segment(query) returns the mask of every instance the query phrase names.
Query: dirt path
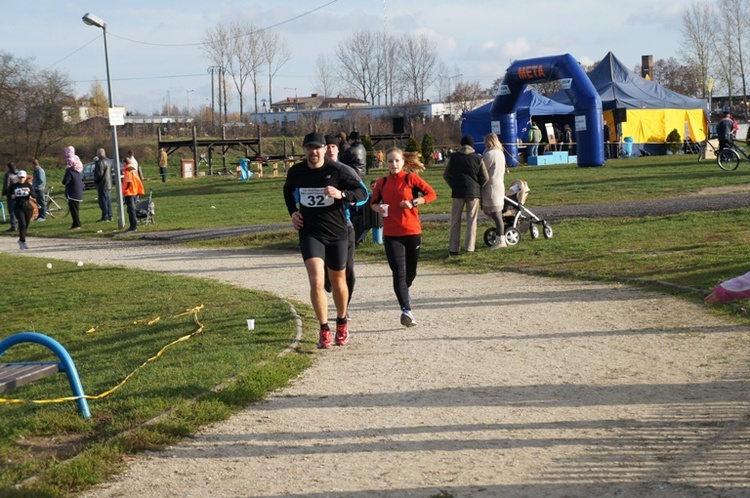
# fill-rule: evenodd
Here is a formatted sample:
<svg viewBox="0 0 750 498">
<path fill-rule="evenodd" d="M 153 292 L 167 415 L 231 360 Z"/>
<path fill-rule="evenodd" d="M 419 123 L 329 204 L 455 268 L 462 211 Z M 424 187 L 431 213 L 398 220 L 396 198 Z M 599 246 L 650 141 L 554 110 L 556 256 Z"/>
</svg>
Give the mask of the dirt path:
<svg viewBox="0 0 750 498">
<path fill-rule="evenodd" d="M 422 266 L 413 291 L 417 328 L 402 329 L 385 264 L 359 264 L 357 289 L 352 310 L 352 345 L 319 353 L 319 360 L 287 389 L 184 442 L 161 452 L 146 454 L 128 466 L 126 473 L 84 495 L 88 497 L 205 497 L 209 496 L 428 497 L 444 490 L 456 497 L 710 496 L 737 497 L 750 495 L 750 393 L 748 359 L 750 344 L 746 329 L 708 314 L 702 305 L 628 286 L 563 280 L 502 273 L 464 276 L 445 269 Z M 306 301 L 308 289 L 298 254 L 203 250 L 161 245 L 35 239 L 27 256 L 121 265 L 215 279 Z M 3 236 L 0 251 L 18 253 L 16 241 Z"/>
</svg>

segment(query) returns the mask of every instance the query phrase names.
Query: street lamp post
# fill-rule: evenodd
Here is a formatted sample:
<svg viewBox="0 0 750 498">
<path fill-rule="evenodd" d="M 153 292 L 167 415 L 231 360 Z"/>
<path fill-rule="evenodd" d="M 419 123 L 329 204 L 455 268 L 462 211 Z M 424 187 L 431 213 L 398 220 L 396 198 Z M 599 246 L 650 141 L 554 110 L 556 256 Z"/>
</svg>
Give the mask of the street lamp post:
<svg viewBox="0 0 750 498">
<path fill-rule="evenodd" d="M 119 149 L 116 125 L 111 124 L 112 137 L 113 143 L 115 166 L 117 172 L 116 177 L 116 186 L 117 190 L 116 195 L 118 219 L 118 228 L 123 229 L 125 225 L 121 173 L 120 168 Z M 114 107 L 112 94 L 110 70 L 108 55 L 106 28 L 106 23 L 99 17 L 90 13 L 86 13 L 82 18 L 83 22 L 88 25 L 98 27 L 103 30 L 104 47 L 106 68 L 109 106 L 110 108 Z"/>
<path fill-rule="evenodd" d="M 186 112 L 189 117 L 190 114 L 190 107 L 189 98 L 189 94 L 195 91 L 192 89 L 190 90 L 186 90 L 187 106 L 187 110 Z"/>
<path fill-rule="evenodd" d="M 448 96 L 445 98 L 452 98 L 451 79 L 462 77 L 462 73 L 453 75 L 447 75 L 439 74 L 438 77 L 448 80 Z M 453 117 L 453 107 L 452 103 L 454 99 L 448 105 L 451 118 Z"/>
</svg>

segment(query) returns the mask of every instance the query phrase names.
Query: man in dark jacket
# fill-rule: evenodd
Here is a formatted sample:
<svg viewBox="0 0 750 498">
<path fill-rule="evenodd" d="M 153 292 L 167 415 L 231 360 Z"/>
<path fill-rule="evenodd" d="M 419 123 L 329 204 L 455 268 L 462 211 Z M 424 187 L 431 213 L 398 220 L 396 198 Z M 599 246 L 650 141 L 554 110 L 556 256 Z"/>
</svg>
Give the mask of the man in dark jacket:
<svg viewBox="0 0 750 498">
<path fill-rule="evenodd" d="M 6 198 L 6 202 L 10 215 L 10 219 L 11 227 L 6 231 L 12 232 L 17 230 L 17 219 L 14 210 L 14 201 L 12 197 L 11 186 L 18 182 L 17 173 L 18 171 L 15 167 L 14 163 L 10 162 L 6 166 L 6 172 L 4 176 L 2 191 L 2 195 Z"/>
<path fill-rule="evenodd" d="M 719 122 L 716 127 L 716 132 L 719 143 L 719 150 L 723 149 L 732 143 L 732 137 L 734 130 L 734 123 L 729 112 L 725 112 L 723 118 Z"/>
<path fill-rule="evenodd" d="M 355 131 L 350 133 L 348 138 L 349 146 L 343 153 L 340 149 L 339 161 L 355 169 L 362 181 L 365 181 L 366 171 L 366 150 L 360 139 L 359 133 Z"/>
<path fill-rule="evenodd" d="M 451 213 L 449 250 L 451 255 L 458 255 L 461 241 L 461 216 L 466 206 L 466 252 L 473 252 L 475 249 L 478 212 L 481 195 L 481 188 L 490 178 L 481 156 L 473 149 L 474 141 L 470 135 L 464 135 L 461 140 L 461 147 L 451 155 L 443 175 L 446 182 L 451 188 L 453 198 Z"/>
<path fill-rule="evenodd" d="M 367 153 L 365 148 L 360 139 L 359 133 L 353 130 L 349 135 L 348 140 L 350 145 L 344 152 L 339 151 L 339 162 L 347 165 L 354 169 L 362 182 L 365 183 Z M 351 220 L 355 230 L 355 244 L 357 245 L 364 241 L 367 235 L 368 230 L 365 225 L 364 218 L 364 211 L 365 207 L 360 206 L 350 210 Z"/>
<path fill-rule="evenodd" d="M 106 151 L 101 147 L 97 152 L 97 159 L 95 163 L 94 174 L 94 182 L 97 188 L 97 195 L 99 206 L 101 210 L 101 217 L 97 222 L 107 222 L 112 220 L 111 194 L 112 182 L 112 161 L 106 157 Z"/>
</svg>

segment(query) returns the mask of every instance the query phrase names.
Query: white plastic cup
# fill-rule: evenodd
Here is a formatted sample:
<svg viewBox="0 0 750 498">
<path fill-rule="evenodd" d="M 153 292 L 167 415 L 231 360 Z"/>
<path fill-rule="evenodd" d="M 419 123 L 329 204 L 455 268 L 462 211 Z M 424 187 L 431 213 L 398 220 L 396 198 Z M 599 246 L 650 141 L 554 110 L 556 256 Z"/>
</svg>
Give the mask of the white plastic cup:
<svg viewBox="0 0 750 498">
<path fill-rule="evenodd" d="M 247 326 L 250 331 L 254 330 L 255 326 L 255 319 L 247 319 Z"/>
<path fill-rule="evenodd" d="M 387 204 L 381 204 L 382 208 L 382 213 L 383 217 L 387 217 L 388 215 L 388 211 L 389 205 Z"/>
</svg>

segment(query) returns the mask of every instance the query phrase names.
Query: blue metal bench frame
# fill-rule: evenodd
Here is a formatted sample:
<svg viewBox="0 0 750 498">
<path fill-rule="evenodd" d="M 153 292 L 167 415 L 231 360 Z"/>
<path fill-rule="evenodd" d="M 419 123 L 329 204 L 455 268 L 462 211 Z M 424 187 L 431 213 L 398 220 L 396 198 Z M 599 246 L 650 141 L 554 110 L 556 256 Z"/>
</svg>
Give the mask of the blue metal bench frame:
<svg viewBox="0 0 750 498">
<path fill-rule="evenodd" d="M 35 343 L 47 347 L 58 357 L 60 363 L 42 362 L 12 363 L 0 363 L 0 393 L 59 372 L 66 373 L 73 393 L 77 400 L 78 408 L 84 418 L 90 418 L 91 414 L 77 370 L 71 357 L 65 348 L 52 338 L 36 332 L 21 332 L 8 337 L 0 342 L 0 356 L 11 347 L 21 343 Z"/>
</svg>

